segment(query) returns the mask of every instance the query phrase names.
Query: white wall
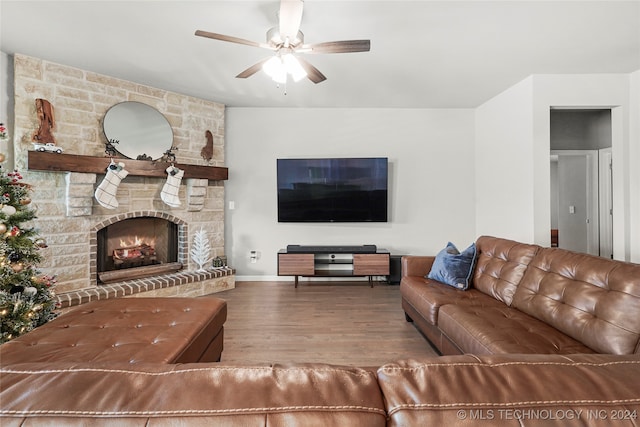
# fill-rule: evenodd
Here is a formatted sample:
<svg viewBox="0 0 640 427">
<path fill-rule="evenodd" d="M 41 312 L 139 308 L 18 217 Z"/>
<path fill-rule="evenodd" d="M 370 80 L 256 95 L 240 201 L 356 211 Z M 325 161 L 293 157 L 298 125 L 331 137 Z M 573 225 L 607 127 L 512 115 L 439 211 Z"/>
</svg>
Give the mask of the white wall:
<svg viewBox="0 0 640 427">
<path fill-rule="evenodd" d="M 630 180 L 630 228 L 629 232 L 630 238 L 630 261 L 640 264 L 640 69 L 630 75 L 630 96 L 629 119 L 630 127 L 629 136 L 630 146 L 629 150 Z"/>
<path fill-rule="evenodd" d="M 290 109 L 228 108 L 226 114 L 226 160 L 229 167 L 229 180 L 224 184 L 227 201 L 225 248 L 229 263 L 236 268 L 238 280 L 276 280 L 277 268 L 277 251 L 289 244 L 346 245 L 375 244 L 380 248 L 387 248 L 394 254 L 434 254 L 449 241 L 465 247 L 476 239 L 474 220 L 474 110 L 355 109 Z M 277 222 L 276 193 L 276 158 L 299 157 L 388 157 L 390 162 L 389 191 L 389 223 L 332 224 L 294 224 Z M 259 251 L 258 263 L 249 263 L 250 250 Z M 230 200 L 235 203 L 235 210 L 228 210 Z"/>
<path fill-rule="evenodd" d="M 498 235 L 548 246 L 550 242 L 550 108 L 555 107 L 592 108 L 612 108 L 612 135 L 614 175 L 614 258 L 630 260 L 632 240 L 637 242 L 640 228 L 639 201 L 640 184 L 637 171 L 639 156 L 638 124 L 640 120 L 638 94 L 639 89 L 629 82 L 639 78 L 635 75 L 534 75 L 513 86 L 481 106 L 476 111 L 476 233 Z M 634 255 L 640 249 L 634 244 Z"/>
<path fill-rule="evenodd" d="M 533 218 L 533 165 L 531 161 L 533 133 L 532 114 L 533 82 L 531 78 L 527 78 L 484 104 L 477 108 L 475 124 L 476 154 L 475 163 L 476 175 L 475 179 L 476 231 L 477 235 L 492 235 L 532 243 L 534 239 Z"/>
</svg>

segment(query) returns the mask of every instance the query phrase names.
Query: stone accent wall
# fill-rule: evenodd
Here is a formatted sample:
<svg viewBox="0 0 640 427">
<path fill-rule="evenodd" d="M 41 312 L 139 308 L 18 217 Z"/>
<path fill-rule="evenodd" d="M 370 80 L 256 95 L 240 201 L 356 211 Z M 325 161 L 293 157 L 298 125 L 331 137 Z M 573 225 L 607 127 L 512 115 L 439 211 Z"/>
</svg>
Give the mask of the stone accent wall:
<svg viewBox="0 0 640 427">
<path fill-rule="evenodd" d="M 172 208 L 162 202 L 159 195 L 166 179 L 130 176 L 124 179 L 118 189 L 117 198 L 120 206 L 114 210 L 103 208 L 93 198 L 93 192 L 105 175 L 64 172 L 27 171 L 27 151 L 32 149 L 32 135 L 39 127 L 35 104 L 36 97 L 47 99 L 54 107 L 56 126 L 53 132 L 58 145 L 68 154 L 103 156 L 106 140 L 102 128 L 102 120 L 107 110 L 115 104 L 125 101 L 137 101 L 150 105 L 165 115 L 172 127 L 178 163 L 218 166 L 224 166 L 224 105 L 66 66 L 27 56 L 16 54 L 14 58 L 15 113 L 14 144 L 15 166 L 21 171 L 25 182 L 33 185 L 32 206 L 37 209 L 37 218 L 32 224 L 47 242 L 50 248 L 42 250 L 44 261 L 39 265 L 43 273 L 58 276 L 57 293 L 75 292 L 96 286 L 91 279 L 92 269 L 90 255 L 96 226 L 106 220 L 115 216 L 127 216 L 130 212 L 149 211 L 163 213 L 178 218 L 189 226 L 188 243 L 192 242 L 194 231 L 204 227 L 209 238 L 213 256 L 224 256 L 224 182 L 196 179 L 183 181 L 179 194 L 183 206 Z M 199 154 L 206 141 L 205 133 L 208 129 L 214 135 L 214 156 L 208 163 Z M 185 270 L 196 270 L 196 266 L 189 262 Z M 55 162 L 56 154 L 51 153 L 51 161 Z"/>
</svg>

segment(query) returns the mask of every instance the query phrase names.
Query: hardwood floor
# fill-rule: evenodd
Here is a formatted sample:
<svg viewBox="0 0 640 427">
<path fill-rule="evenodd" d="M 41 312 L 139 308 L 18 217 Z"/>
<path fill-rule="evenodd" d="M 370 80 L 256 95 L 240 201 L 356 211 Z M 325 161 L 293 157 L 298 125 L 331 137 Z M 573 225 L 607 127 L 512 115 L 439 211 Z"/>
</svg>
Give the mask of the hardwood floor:
<svg viewBox="0 0 640 427">
<path fill-rule="evenodd" d="M 372 289 L 367 282 L 301 282 L 296 290 L 292 282 L 237 282 L 235 289 L 221 292 L 211 295 L 226 300 L 228 305 L 228 318 L 225 324 L 224 348 L 221 362 L 242 364 L 305 362 L 315 362 L 356 366 L 378 366 L 397 359 L 435 356 L 436 352 L 412 324 L 405 321 L 398 285 L 391 285 L 376 282 Z"/>
</svg>

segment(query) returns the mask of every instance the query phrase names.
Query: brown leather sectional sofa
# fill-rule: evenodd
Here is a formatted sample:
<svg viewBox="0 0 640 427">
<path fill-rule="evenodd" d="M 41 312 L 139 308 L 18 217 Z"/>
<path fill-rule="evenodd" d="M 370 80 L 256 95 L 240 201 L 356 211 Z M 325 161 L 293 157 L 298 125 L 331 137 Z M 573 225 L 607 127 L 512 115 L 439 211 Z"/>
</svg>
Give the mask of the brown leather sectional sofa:
<svg viewBox="0 0 640 427">
<path fill-rule="evenodd" d="M 465 292 L 426 278 L 435 257 L 403 256 L 403 275 L 400 286 L 402 305 L 407 317 L 434 345 L 443 354 L 575 354 L 579 353 L 628 354 L 640 354 L 640 265 L 621 262 L 555 248 L 547 248 L 494 237 L 482 236 L 476 240 L 477 256 L 472 278 L 472 288 Z"/>
<path fill-rule="evenodd" d="M 1 367 L 0 422 L 1 426 L 231 426 L 256 427 L 295 426 L 306 427 L 347 426 L 351 427 L 532 426 L 638 426 L 640 411 L 640 360 L 635 356 L 589 355 L 506 355 L 484 356 L 463 355 L 390 363 L 376 370 L 315 364 L 248 366 L 231 366 L 219 363 L 162 364 L 158 363 L 74 363 L 68 362 L 16 364 Z"/>
<path fill-rule="evenodd" d="M 586 265 L 572 254 L 558 253 L 559 264 L 540 248 L 482 236 L 473 290 L 463 292 L 421 279 L 414 284 L 435 290 L 431 301 L 415 290 L 402 302 L 418 326 L 428 324 L 425 334 L 440 344 L 440 349 L 462 351 L 464 346 L 489 351 L 416 360 L 397 359 L 376 369 L 313 364 L 243 366 L 207 361 L 216 356 L 215 337 L 221 336 L 226 310 L 225 302 L 211 297 L 195 299 L 198 309 L 187 300 L 174 303 L 173 311 L 162 304 L 163 299 L 138 302 L 123 298 L 110 318 L 97 302 L 92 309 L 98 316 L 87 313 L 39 328 L 56 327 L 55 333 L 30 336 L 37 330 L 0 347 L 0 425 L 9 426 L 99 425 L 104 426 L 306 426 L 637 426 L 640 422 L 640 358 L 638 354 L 640 281 L 639 266 L 592 259 Z M 537 298 L 544 298 L 543 307 L 549 307 L 558 325 L 569 334 L 577 326 L 588 339 L 560 338 L 535 322 L 525 329 L 519 314 L 497 310 L 502 306 L 538 306 Z M 465 317 L 447 309 L 460 303 L 477 322 L 477 338 L 470 324 L 452 339 L 438 326 L 446 314 L 460 325 Z M 404 259 L 408 274 L 420 269 L 417 259 Z M 490 353 L 536 353 L 531 343 L 540 343 L 541 354 L 485 354 Z M 401 289 L 403 296 L 412 286 L 406 274 Z M 516 343 L 501 344 L 498 335 L 503 332 Z M 145 306 L 139 314 L 131 315 L 136 303 Z M 194 327 L 184 329 L 195 309 Z M 574 313 L 568 322 L 561 322 L 562 313 Z M 600 354 L 609 346 L 619 354 Z M 486 320 L 480 316 L 484 308 L 490 313 Z M 518 295 L 519 287 L 525 285 L 525 295 Z M 511 318 L 516 319 L 516 326 L 506 326 Z M 565 280 L 567 275 L 578 279 L 577 283 Z M 143 329 L 143 343 L 135 334 Z M 554 342 L 560 351 L 549 351 Z M 533 274 L 526 270 L 535 265 Z"/>
</svg>

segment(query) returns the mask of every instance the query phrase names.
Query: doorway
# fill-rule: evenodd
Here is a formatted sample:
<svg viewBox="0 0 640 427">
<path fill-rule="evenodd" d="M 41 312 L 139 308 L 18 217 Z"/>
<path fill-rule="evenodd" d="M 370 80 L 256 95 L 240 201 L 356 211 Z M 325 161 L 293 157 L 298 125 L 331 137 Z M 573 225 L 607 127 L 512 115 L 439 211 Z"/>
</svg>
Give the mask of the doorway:
<svg viewBox="0 0 640 427">
<path fill-rule="evenodd" d="M 609 258 L 613 257 L 612 182 L 611 142 L 611 110 L 557 110 L 551 109 L 551 150 L 550 154 L 551 188 L 551 225 L 552 245 L 565 249 Z"/>
</svg>

